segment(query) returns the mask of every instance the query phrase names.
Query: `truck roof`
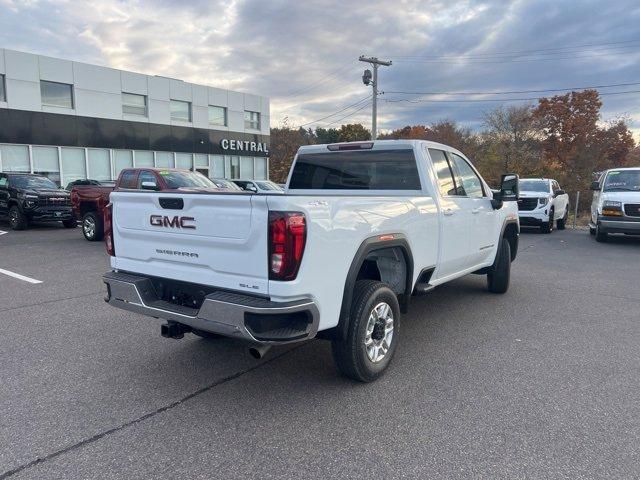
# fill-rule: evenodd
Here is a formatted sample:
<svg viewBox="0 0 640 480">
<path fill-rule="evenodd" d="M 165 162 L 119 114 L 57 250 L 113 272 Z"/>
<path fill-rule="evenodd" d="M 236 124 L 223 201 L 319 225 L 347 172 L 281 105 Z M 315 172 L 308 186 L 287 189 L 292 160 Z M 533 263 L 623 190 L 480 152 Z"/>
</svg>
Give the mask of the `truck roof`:
<svg viewBox="0 0 640 480">
<path fill-rule="evenodd" d="M 331 151 L 330 146 L 337 149 L 341 146 L 354 145 L 362 145 L 366 147 L 362 149 L 375 150 L 387 150 L 401 148 L 414 148 L 420 145 L 424 145 L 428 148 L 443 149 L 452 151 L 460 154 L 465 157 L 463 153 L 452 147 L 441 143 L 426 140 L 404 139 L 399 139 L 395 140 L 383 140 L 348 142 L 344 142 L 329 144 L 317 144 L 301 146 L 298 151 L 301 153 L 325 153 Z"/>
</svg>

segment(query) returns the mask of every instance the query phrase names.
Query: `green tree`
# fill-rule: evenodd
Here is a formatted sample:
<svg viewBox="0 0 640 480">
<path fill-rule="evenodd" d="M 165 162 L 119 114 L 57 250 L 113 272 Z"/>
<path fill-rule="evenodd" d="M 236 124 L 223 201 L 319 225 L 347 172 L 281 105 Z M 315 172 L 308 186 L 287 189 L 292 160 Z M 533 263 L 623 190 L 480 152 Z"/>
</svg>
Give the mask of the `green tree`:
<svg viewBox="0 0 640 480">
<path fill-rule="evenodd" d="M 339 142 L 364 141 L 371 139 L 371 135 L 370 131 L 366 129 L 363 125 L 359 124 L 349 124 L 345 125 L 342 125 L 339 131 Z"/>
</svg>

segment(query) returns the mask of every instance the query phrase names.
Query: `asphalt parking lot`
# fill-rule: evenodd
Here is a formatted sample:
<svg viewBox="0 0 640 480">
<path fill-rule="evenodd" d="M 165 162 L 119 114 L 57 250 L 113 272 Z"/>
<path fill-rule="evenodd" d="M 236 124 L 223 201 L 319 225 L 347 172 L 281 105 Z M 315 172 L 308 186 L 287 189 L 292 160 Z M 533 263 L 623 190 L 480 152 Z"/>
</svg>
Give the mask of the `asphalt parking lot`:
<svg viewBox="0 0 640 480">
<path fill-rule="evenodd" d="M 532 478 L 638 478 L 640 472 L 640 239 L 625 237 L 600 245 L 585 231 L 568 230 L 547 235 L 523 231 L 519 257 L 513 266 L 510 292 L 503 296 L 487 293 L 484 277 L 469 276 L 415 299 L 403 320 L 400 347 L 388 373 L 376 384 L 356 384 L 335 374 L 328 342 L 316 341 L 292 348 L 272 350 L 262 362 L 252 359 L 241 344 L 225 340 L 205 340 L 189 335 L 177 342 L 159 336 L 160 322 L 112 308 L 104 304 L 101 276 L 109 267 L 102 243 L 86 243 L 80 231 L 42 225 L 29 231 L 0 234 L 0 268 L 42 282 L 36 284 L 0 273 L 0 413 L 0 479 L 97 478 Z"/>
</svg>

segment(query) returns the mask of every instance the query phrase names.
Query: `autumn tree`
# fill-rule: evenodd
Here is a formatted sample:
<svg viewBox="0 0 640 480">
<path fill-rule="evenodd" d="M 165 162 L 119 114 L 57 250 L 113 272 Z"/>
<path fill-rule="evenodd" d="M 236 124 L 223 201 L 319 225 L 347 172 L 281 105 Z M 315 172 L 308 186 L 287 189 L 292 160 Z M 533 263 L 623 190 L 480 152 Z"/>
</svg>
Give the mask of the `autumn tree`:
<svg viewBox="0 0 640 480">
<path fill-rule="evenodd" d="M 284 126 L 277 128 L 272 128 L 270 132 L 270 146 L 269 175 L 270 179 L 276 182 L 285 182 L 294 157 L 298 149 L 302 145 L 306 145 L 315 143 L 315 135 L 312 130 L 298 129 L 294 129 Z"/>
<path fill-rule="evenodd" d="M 625 121 L 619 121 L 609 125 L 599 126 L 601 102 L 597 90 L 586 90 L 540 99 L 533 115 L 542 136 L 543 155 L 543 169 L 546 175 L 555 177 L 573 194 L 578 191 L 587 189 L 594 173 L 603 169 L 623 165 L 629 152 L 635 146 Z M 580 207 L 586 209 L 586 201 Z"/>
<path fill-rule="evenodd" d="M 483 159 L 492 177 L 497 178 L 503 173 L 514 172 L 527 176 L 539 173 L 542 154 L 539 132 L 536 127 L 533 116 L 533 110 L 531 106 L 500 106 L 483 114 L 483 123 L 485 130 L 483 134 Z"/>
</svg>

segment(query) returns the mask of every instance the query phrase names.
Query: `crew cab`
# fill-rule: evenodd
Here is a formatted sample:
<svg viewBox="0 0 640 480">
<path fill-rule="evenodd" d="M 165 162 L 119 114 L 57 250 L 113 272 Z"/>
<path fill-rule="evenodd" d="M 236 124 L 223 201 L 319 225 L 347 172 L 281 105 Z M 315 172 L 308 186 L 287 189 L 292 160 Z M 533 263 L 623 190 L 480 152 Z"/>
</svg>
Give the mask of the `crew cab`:
<svg viewBox="0 0 640 480">
<path fill-rule="evenodd" d="M 597 242 L 606 242 L 609 234 L 614 234 L 618 233 L 630 235 L 640 235 L 640 167 L 634 168 L 617 168 L 608 170 L 603 173 L 598 181 L 592 183 L 591 188 L 593 195 L 591 207 L 590 234 L 595 235 Z"/>
<path fill-rule="evenodd" d="M 82 232 L 87 241 L 97 241 L 102 240 L 104 231 L 103 222 L 104 208 L 109 202 L 110 193 L 116 189 L 137 190 L 162 191 L 184 188 L 212 189 L 219 188 L 203 175 L 199 173 L 183 169 L 163 168 L 126 168 L 121 171 L 115 183 L 88 181 L 79 182 L 71 186 L 71 200 L 74 214 L 82 223 Z"/>
<path fill-rule="evenodd" d="M 552 233 L 555 224 L 559 230 L 565 229 L 569 212 L 569 197 L 556 180 L 543 178 L 520 179 L 520 197 L 518 201 L 518 212 L 521 226 L 538 226 L 543 233 Z"/>
<path fill-rule="evenodd" d="M 0 173 L 0 217 L 8 218 L 11 229 L 16 230 L 24 230 L 31 221 L 50 222 L 61 222 L 67 228 L 75 228 L 77 224 L 72 212 L 69 192 L 58 187 L 51 179 L 40 175 L 21 173 Z"/>
<path fill-rule="evenodd" d="M 102 277 L 107 287 L 105 300 L 115 307 L 166 320 L 160 331 L 164 337 L 180 338 L 189 331 L 201 336 L 222 335 L 250 342 L 252 355 L 260 357 L 269 346 L 318 338 L 331 340 L 334 359 L 340 372 L 358 381 L 373 381 L 385 371 L 398 345 L 401 312 L 406 312 L 412 295 L 423 294 L 444 283 L 471 273 L 486 275 L 490 292 L 505 293 L 509 285 L 511 264 L 518 250 L 519 228 L 517 210 L 518 176 L 504 174 L 500 191 L 494 194 L 462 152 L 438 143 L 412 140 L 396 140 L 301 146 L 292 164 L 284 194 L 256 195 L 249 192 L 196 194 L 175 192 L 114 191 L 106 213 L 105 238 L 112 269 Z"/>
</svg>

